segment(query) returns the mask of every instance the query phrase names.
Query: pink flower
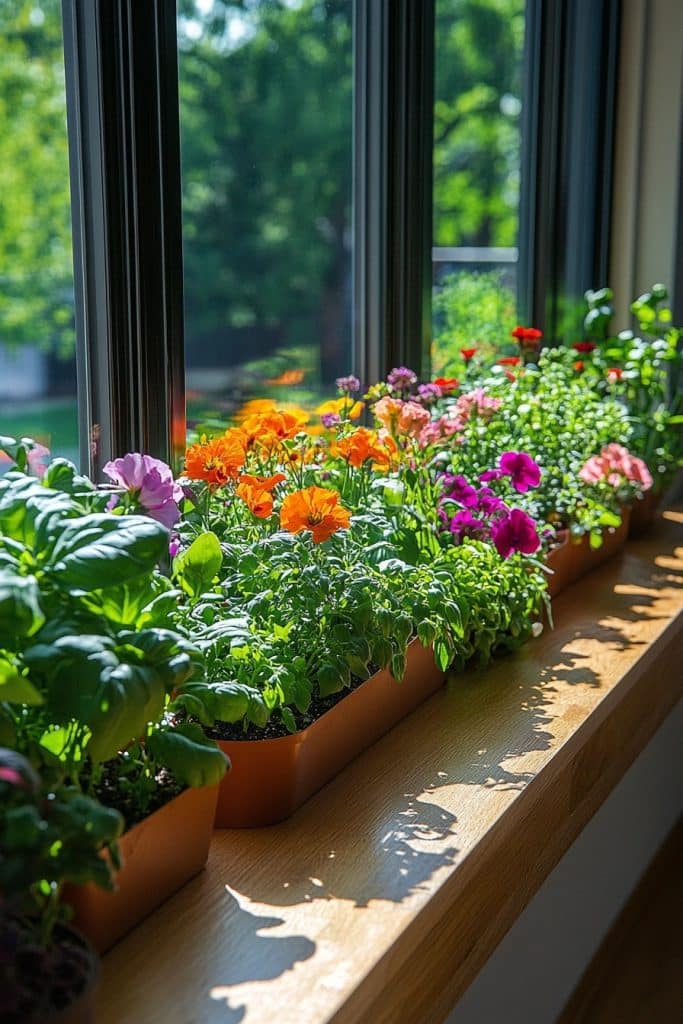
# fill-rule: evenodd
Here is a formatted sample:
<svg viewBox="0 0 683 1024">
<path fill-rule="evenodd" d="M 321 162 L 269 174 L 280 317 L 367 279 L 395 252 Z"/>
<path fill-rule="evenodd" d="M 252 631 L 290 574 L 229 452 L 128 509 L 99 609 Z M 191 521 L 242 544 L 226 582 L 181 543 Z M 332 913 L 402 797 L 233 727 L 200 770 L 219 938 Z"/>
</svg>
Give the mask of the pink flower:
<svg viewBox="0 0 683 1024">
<path fill-rule="evenodd" d="M 437 419 L 431 421 L 424 427 L 420 433 L 419 438 L 420 446 L 425 447 L 434 444 L 462 430 L 464 426 L 464 422 L 460 417 L 456 416 L 443 415 Z"/>
<path fill-rule="evenodd" d="M 467 508 L 475 508 L 478 504 L 478 497 L 476 489 L 468 483 L 464 476 L 445 473 L 441 479 L 444 487 L 444 497 L 461 505 Z"/>
<path fill-rule="evenodd" d="M 456 400 L 456 411 L 463 420 L 468 420 L 473 413 L 482 419 L 488 421 L 495 412 L 499 409 L 502 404 L 502 400 L 487 395 L 483 388 L 477 388 L 472 391 L 462 395 Z"/>
<path fill-rule="evenodd" d="M 44 476 L 47 466 L 47 461 L 49 460 L 50 452 L 48 448 L 38 442 L 34 442 L 28 449 L 27 454 L 27 459 L 29 472 L 40 479 Z"/>
<path fill-rule="evenodd" d="M 162 461 L 139 453 L 129 453 L 123 457 L 109 462 L 103 467 L 104 473 L 115 483 L 124 488 L 150 516 L 170 529 L 179 520 L 180 512 L 177 502 L 183 499 L 183 490 L 174 480 L 170 467 Z M 114 505 L 118 500 L 114 494 Z"/>
<path fill-rule="evenodd" d="M 398 416 L 398 431 L 409 436 L 417 437 L 421 431 L 431 420 L 431 416 L 428 410 L 414 401 L 408 401 L 403 404 Z"/>
<path fill-rule="evenodd" d="M 652 487 L 653 482 L 652 477 L 644 461 L 636 456 L 632 455 L 625 447 L 617 443 L 611 443 L 603 447 L 599 455 L 590 457 L 580 470 L 578 476 L 584 482 L 590 484 L 605 482 L 617 489 L 627 482 L 637 484 L 641 490 L 646 491 Z"/>
<path fill-rule="evenodd" d="M 493 542 L 498 552 L 503 558 L 507 558 L 516 551 L 526 554 L 533 554 L 541 544 L 538 536 L 535 521 L 520 509 L 512 509 L 505 517 L 492 524 L 491 531 Z"/>
<path fill-rule="evenodd" d="M 540 466 L 525 452 L 518 452 L 510 451 L 504 453 L 499 460 L 500 471 L 505 475 L 510 476 L 513 487 L 520 493 L 524 493 L 538 486 L 541 478 Z"/>
<path fill-rule="evenodd" d="M 578 473 L 579 479 L 586 483 L 591 484 L 600 482 L 605 476 L 605 464 L 603 459 L 598 456 L 591 456 Z"/>
</svg>

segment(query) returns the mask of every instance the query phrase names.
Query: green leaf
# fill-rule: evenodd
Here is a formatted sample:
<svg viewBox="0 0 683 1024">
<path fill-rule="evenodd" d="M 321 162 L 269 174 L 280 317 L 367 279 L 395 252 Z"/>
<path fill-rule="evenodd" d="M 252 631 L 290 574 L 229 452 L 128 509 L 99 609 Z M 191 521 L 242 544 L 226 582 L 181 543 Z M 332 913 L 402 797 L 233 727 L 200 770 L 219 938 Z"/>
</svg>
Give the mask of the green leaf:
<svg viewBox="0 0 683 1024">
<path fill-rule="evenodd" d="M 0 701 L 11 703 L 19 703 L 33 706 L 37 706 L 44 703 L 43 697 L 27 677 L 20 674 L 13 663 L 0 654 Z"/>
<path fill-rule="evenodd" d="M 54 547 L 51 569 L 51 573 L 61 585 L 71 590 L 90 591 L 102 588 L 103 579 L 111 586 L 120 584 L 152 571 L 161 558 L 167 554 L 168 532 L 162 525 L 151 519 L 140 516 L 115 516 L 103 514 L 94 514 L 69 520 Z"/>
<path fill-rule="evenodd" d="M 34 576 L 21 576 L 8 569 L 0 570 L 0 637 L 33 636 L 46 621 L 40 605 L 40 593 L 38 583 Z"/>
<path fill-rule="evenodd" d="M 217 721 L 232 723 L 242 720 L 247 715 L 250 699 L 258 693 L 251 688 L 242 684 L 231 682 L 216 682 L 208 683 L 197 682 L 185 684 L 180 690 L 173 704 L 186 707 L 189 713 L 197 714 L 197 708 L 201 706 L 202 712 L 200 716 L 205 725 L 210 725 Z"/>
<path fill-rule="evenodd" d="M 196 538 L 187 550 L 177 557 L 174 562 L 173 569 L 175 574 L 179 579 L 183 588 L 192 597 L 199 597 L 209 588 L 220 570 L 223 560 L 223 556 L 219 540 L 213 532 L 207 532 Z"/>
<path fill-rule="evenodd" d="M 199 725 L 192 723 L 183 723 L 171 729 L 153 732 L 148 739 L 147 745 L 152 756 L 168 769 L 179 782 L 193 787 L 217 784 L 224 775 L 229 765 L 228 759 L 212 740 L 207 737 Z"/>
</svg>

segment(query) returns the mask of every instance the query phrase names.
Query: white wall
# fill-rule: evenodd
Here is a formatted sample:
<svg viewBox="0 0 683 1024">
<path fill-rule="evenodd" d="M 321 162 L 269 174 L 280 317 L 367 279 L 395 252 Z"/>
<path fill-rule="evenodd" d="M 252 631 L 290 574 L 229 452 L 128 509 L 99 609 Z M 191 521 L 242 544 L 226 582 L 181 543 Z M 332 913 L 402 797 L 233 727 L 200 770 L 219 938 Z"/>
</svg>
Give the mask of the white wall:
<svg viewBox="0 0 683 1024">
<path fill-rule="evenodd" d="M 683 705 L 681 701 L 536 894 L 452 1012 L 446 1024 L 553 1024 L 603 939 L 660 846 L 683 813 Z"/>
</svg>

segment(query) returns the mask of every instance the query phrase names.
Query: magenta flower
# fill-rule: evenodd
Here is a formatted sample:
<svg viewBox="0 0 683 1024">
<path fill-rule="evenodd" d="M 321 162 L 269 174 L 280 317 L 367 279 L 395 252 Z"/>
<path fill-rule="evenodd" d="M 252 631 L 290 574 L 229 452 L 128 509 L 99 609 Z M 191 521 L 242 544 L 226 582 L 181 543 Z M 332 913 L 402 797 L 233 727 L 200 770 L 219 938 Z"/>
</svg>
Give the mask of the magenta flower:
<svg viewBox="0 0 683 1024">
<path fill-rule="evenodd" d="M 509 451 L 500 456 L 499 465 L 500 471 L 505 475 L 510 476 L 513 487 L 519 492 L 523 493 L 538 486 L 541 478 L 541 469 L 529 455 L 524 452 Z"/>
<path fill-rule="evenodd" d="M 479 475 L 479 481 L 483 483 L 499 479 L 503 475 L 499 469 L 492 469 L 484 472 Z"/>
<path fill-rule="evenodd" d="M 417 400 L 425 405 L 429 405 L 433 404 L 441 398 L 443 394 L 441 387 L 435 383 L 430 382 L 418 385 L 417 392 Z"/>
<path fill-rule="evenodd" d="M 476 508 L 478 504 L 478 497 L 476 489 L 468 483 L 464 476 L 445 473 L 441 478 L 444 489 L 444 495 L 446 499 L 451 500 L 467 508 Z"/>
<path fill-rule="evenodd" d="M 450 532 L 458 536 L 462 536 L 471 532 L 482 529 L 484 525 L 483 521 L 474 517 L 470 509 L 464 509 L 456 513 L 452 518 L 449 526 Z"/>
<path fill-rule="evenodd" d="M 499 554 L 506 559 L 516 551 L 526 554 L 533 554 L 541 544 L 538 536 L 535 521 L 520 509 L 512 509 L 505 517 L 492 524 L 491 531 L 493 542 Z"/>
<path fill-rule="evenodd" d="M 488 487 L 481 487 L 477 496 L 478 509 L 488 516 L 502 511 L 507 512 L 507 507 L 504 501 L 499 497 Z"/>
<path fill-rule="evenodd" d="M 177 503 L 183 499 L 183 491 L 180 485 L 175 482 L 170 467 L 162 461 L 139 453 L 129 453 L 123 457 L 109 462 L 103 467 L 104 473 L 115 483 L 124 488 L 146 513 L 170 529 L 179 519 L 180 511 Z M 114 496 L 108 507 L 112 507 L 119 500 Z"/>
</svg>

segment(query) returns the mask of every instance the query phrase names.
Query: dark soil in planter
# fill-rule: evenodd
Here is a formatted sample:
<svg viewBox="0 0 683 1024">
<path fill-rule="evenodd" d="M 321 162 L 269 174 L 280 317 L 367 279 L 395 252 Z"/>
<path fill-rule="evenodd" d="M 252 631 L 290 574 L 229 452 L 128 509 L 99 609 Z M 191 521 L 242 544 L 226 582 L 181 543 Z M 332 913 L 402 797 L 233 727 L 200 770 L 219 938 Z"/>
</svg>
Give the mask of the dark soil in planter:
<svg viewBox="0 0 683 1024">
<path fill-rule="evenodd" d="M 5 1024 L 48 1024 L 59 1013 L 74 1004 L 93 983 L 97 972 L 97 960 L 89 945 L 78 933 L 67 927 L 58 925 L 54 931 L 52 944 L 47 950 L 37 943 L 34 931 L 28 923 L 20 918 L 4 914 L 0 920 L 0 1020 Z"/>
<path fill-rule="evenodd" d="M 265 727 L 260 727 L 248 722 L 246 730 L 241 722 L 236 723 L 216 722 L 213 727 L 204 730 L 211 739 L 229 741 L 272 739 L 289 736 L 290 732 L 281 720 L 273 717 L 268 722 Z M 314 696 L 306 714 L 299 712 L 294 708 L 290 708 L 294 715 L 297 732 L 304 730 L 347 697 L 366 681 L 354 676 L 350 686 L 324 698 Z M 370 675 L 378 671 L 378 666 L 370 665 Z"/>
<path fill-rule="evenodd" d="M 154 787 L 146 800 L 143 809 L 135 789 L 137 781 L 133 775 L 126 776 L 124 787 L 121 783 L 121 768 L 117 761 L 109 761 L 103 767 L 103 772 L 96 789 L 96 797 L 103 804 L 118 811 L 123 815 L 126 827 L 128 830 L 145 818 L 149 816 L 180 794 L 186 787 L 176 781 L 169 771 L 161 769 L 154 778 Z"/>
</svg>

